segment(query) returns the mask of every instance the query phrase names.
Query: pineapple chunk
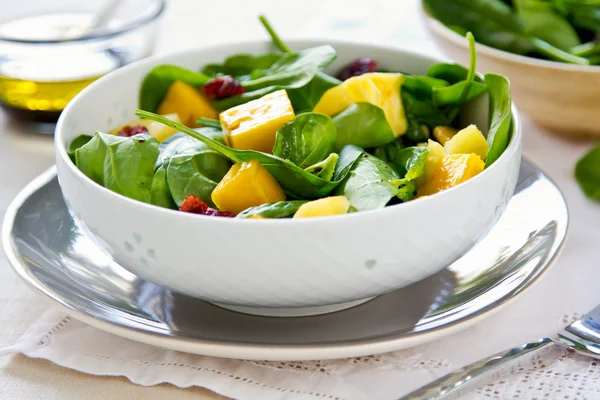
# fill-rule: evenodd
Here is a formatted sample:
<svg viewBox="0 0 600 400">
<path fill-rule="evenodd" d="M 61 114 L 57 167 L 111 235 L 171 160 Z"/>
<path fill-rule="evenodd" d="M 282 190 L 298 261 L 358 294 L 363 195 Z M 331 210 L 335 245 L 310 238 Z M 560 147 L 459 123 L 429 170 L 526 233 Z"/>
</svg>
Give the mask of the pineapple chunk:
<svg viewBox="0 0 600 400">
<path fill-rule="evenodd" d="M 293 218 L 307 218 L 323 216 L 346 214 L 350 206 L 349 202 L 345 196 L 332 196 L 308 202 L 299 207 Z"/>
<path fill-rule="evenodd" d="M 400 93 L 401 87 L 404 81 L 404 76 L 400 74 L 390 73 L 367 73 L 362 75 L 348 79 L 339 85 L 326 91 L 316 106 L 313 111 L 329 115 L 333 115 L 341 111 L 351 104 L 359 102 L 365 102 L 373 104 L 382 108 L 395 136 L 398 137 L 406 132 L 408 125 L 405 115 Z"/>
<path fill-rule="evenodd" d="M 418 197 L 431 195 L 455 186 L 475 176 L 479 173 L 483 171 L 485 164 L 479 155 L 475 154 L 455 154 L 444 156 L 439 165 L 431 180 L 418 190 Z"/>
<path fill-rule="evenodd" d="M 454 128 L 446 126 L 438 126 L 434 128 L 433 132 L 433 136 L 443 145 L 457 134 L 458 130 Z"/>
<path fill-rule="evenodd" d="M 429 152 L 426 159 L 424 171 L 422 175 L 416 179 L 416 184 L 417 188 L 422 187 L 431 180 L 435 173 L 439 169 L 439 165 L 441 161 L 446 155 L 446 153 L 443 146 L 436 142 L 432 140 L 428 140 L 426 147 Z"/>
<path fill-rule="evenodd" d="M 280 90 L 247 103 L 228 109 L 220 114 L 220 120 L 227 145 L 235 149 L 247 149 L 260 151 L 266 153 L 272 153 L 275 140 L 276 132 L 285 124 L 295 118 L 293 108 L 285 90 Z"/>
<path fill-rule="evenodd" d="M 235 164 L 231 168 L 219 183 L 212 193 L 211 198 L 214 204 L 222 211 L 228 211 L 237 214 L 251 207 L 258 206 L 266 203 L 270 203 L 285 200 L 285 194 L 278 182 L 258 160 L 252 160 Z"/>
<path fill-rule="evenodd" d="M 479 129 L 474 125 L 470 125 L 460 131 L 451 139 L 446 142 L 444 146 L 447 154 L 468 154 L 475 153 L 484 161 L 489 151 L 489 146 L 486 139 Z"/>
<path fill-rule="evenodd" d="M 197 127 L 196 120 L 201 117 L 215 119 L 218 117 L 218 113 L 209 102 L 197 89 L 181 81 L 175 81 L 169 88 L 164 98 L 156 111 L 159 114 L 168 114 L 177 113 L 184 125 L 191 127 Z"/>
<path fill-rule="evenodd" d="M 178 130 L 169 126 L 168 126 L 156 121 L 152 121 L 147 127 L 148 133 L 154 137 L 160 142 L 162 142 L 167 139 L 174 134 L 178 132 Z M 163 116 L 175 122 L 180 123 L 181 121 L 177 112 L 172 114 L 168 114 Z"/>
</svg>

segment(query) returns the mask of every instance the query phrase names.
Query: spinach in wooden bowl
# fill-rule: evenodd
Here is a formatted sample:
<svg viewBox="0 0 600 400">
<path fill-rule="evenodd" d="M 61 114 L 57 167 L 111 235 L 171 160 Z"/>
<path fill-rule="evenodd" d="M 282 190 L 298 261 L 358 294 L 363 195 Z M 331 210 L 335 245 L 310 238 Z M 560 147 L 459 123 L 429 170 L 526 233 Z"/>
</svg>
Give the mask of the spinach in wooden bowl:
<svg viewBox="0 0 600 400">
<path fill-rule="evenodd" d="M 579 65 L 600 65 L 600 44 L 598 40 L 600 31 L 600 2 L 592 0 L 422 0 L 425 7 L 430 14 L 449 28 L 461 34 L 471 31 L 478 42 L 507 52 Z"/>
<path fill-rule="evenodd" d="M 138 118 L 107 133 L 98 132 L 93 136 L 80 136 L 72 142 L 69 150 L 72 160 L 83 173 L 101 185 L 131 198 L 163 207 L 212 216 L 254 218 L 314 217 L 377 209 L 437 193 L 466 181 L 494 163 L 506 148 L 510 139 L 511 108 L 510 87 L 506 78 L 493 74 L 477 77 L 473 35 L 468 33 L 472 58 L 469 68 L 447 63 L 434 64 L 424 76 L 380 71 L 376 60 L 364 57 L 351 62 L 335 78 L 324 71 L 336 57 L 335 49 L 328 45 L 295 51 L 280 39 L 265 18 L 260 18 L 280 52 L 232 55 L 219 64 L 206 65 L 198 72 L 173 65 L 160 65 L 150 71 L 141 84 Z M 474 124 L 459 130 L 457 117 L 464 105 L 487 92 L 490 99 L 490 124 L 486 138 Z"/>
</svg>

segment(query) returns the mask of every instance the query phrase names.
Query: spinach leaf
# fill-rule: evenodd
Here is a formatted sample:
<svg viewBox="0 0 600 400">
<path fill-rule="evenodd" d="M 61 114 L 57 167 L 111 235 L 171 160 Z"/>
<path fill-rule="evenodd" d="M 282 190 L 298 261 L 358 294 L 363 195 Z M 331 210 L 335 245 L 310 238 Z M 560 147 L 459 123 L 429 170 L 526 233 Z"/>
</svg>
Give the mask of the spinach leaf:
<svg viewBox="0 0 600 400">
<path fill-rule="evenodd" d="M 393 165 L 397 156 L 398 152 L 406 147 L 402 141 L 400 137 L 393 142 L 387 144 L 383 146 L 380 146 L 372 150 L 372 154 L 378 158 Z"/>
<path fill-rule="evenodd" d="M 277 131 L 275 142 L 273 149 L 273 154 L 277 156 L 291 161 L 300 167 L 304 168 L 319 162 L 326 158 L 335 149 L 336 137 L 336 127 L 330 117 L 323 114 L 311 112 L 297 115 L 296 118 L 285 125 Z"/>
<path fill-rule="evenodd" d="M 466 79 L 469 72 L 466 68 L 461 65 L 452 63 L 436 63 L 429 68 L 427 72 L 427 76 L 441 80 L 446 82 L 451 85 L 455 84 Z M 475 80 L 481 81 L 476 75 Z"/>
<path fill-rule="evenodd" d="M 301 199 L 314 199 L 326 196 L 335 188 L 348 173 L 352 166 L 363 150 L 354 146 L 347 146 L 342 149 L 333 180 L 329 181 L 313 175 L 289 161 L 273 155 L 251 150 L 239 150 L 233 149 L 205 135 L 162 116 L 141 110 L 136 110 L 135 115 L 157 121 L 181 131 L 205 144 L 210 148 L 224 156 L 234 163 L 256 159 L 272 174 L 289 196 Z"/>
<path fill-rule="evenodd" d="M 581 188 L 586 195 L 593 200 L 600 201 L 600 145 L 597 145 L 581 159 L 577 162 L 575 170 L 575 176 L 578 183 Z"/>
<path fill-rule="evenodd" d="M 259 77 L 241 82 L 246 90 L 243 94 L 219 100 L 213 101 L 213 106 L 220 110 L 228 109 L 232 107 L 261 97 L 274 91 L 282 89 L 297 89 L 309 84 L 319 70 L 330 64 L 336 57 L 335 49 L 328 45 L 324 45 L 304 50 L 299 53 L 286 53 L 282 54 L 281 58 L 268 69 L 252 72 Z"/>
<path fill-rule="evenodd" d="M 361 211 L 379 209 L 385 207 L 391 199 L 398 195 L 400 187 L 406 186 L 406 181 L 400 178 L 397 172 L 387 163 L 368 153 L 364 153 L 353 166 L 346 179 L 336 188 L 335 193 L 338 195 L 344 195 L 356 210 Z"/>
<path fill-rule="evenodd" d="M 305 171 L 310 173 L 316 176 L 328 181 L 332 179 L 340 156 L 336 153 L 331 153 L 326 159 L 320 162 L 305 168 Z"/>
<path fill-rule="evenodd" d="M 282 53 L 267 53 L 259 55 L 243 54 L 239 54 L 226 58 L 222 64 L 208 64 L 202 69 L 202 73 L 208 76 L 214 77 L 220 75 L 230 75 L 236 77 L 237 80 L 241 82 L 260 77 L 261 71 L 269 68 L 282 57 Z"/>
<path fill-rule="evenodd" d="M 88 143 L 92 138 L 92 136 L 88 135 L 80 135 L 71 141 L 68 147 L 67 152 L 69 156 L 73 163 L 75 163 L 75 151 L 79 148 Z"/>
<path fill-rule="evenodd" d="M 510 82 L 504 76 L 491 73 L 485 74 L 485 82 L 488 88 L 489 94 L 490 122 L 490 126 L 487 140 L 490 147 L 486 160 L 485 168 L 493 164 L 501 155 L 507 147 L 510 139 L 511 119 L 511 101 Z"/>
<path fill-rule="evenodd" d="M 350 144 L 365 148 L 371 148 L 383 145 L 391 142 L 396 139 L 383 110 L 379 107 L 369 103 L 359 102 L 351 104 L 333 117 L 333 122 L 337 130 L 337 137 L 336 146 L 338 150 L 344 146 Z"/>
<path fill-rule="evenodd" d="M 462 95 L 466 90 L 467 82 L 463 81 L 450 86 L 434 90 L 433 99 L 434 104 L 439 107 L 452 106 L 460 106 L 462 102 L 460 102 Z M 482 94 L 487 90 L 485 83 L 476 82 L 472 82 L 469 86 L 467 94 L 464 100 L 465 103 L 470 101 Z"/>
<path fill-rule="evenodd" d="M 524 22 L 524 30 L 531 35 L 539 38 L 562 50 L 567 50 L 582 43 L 576 31 L 564 17 L 560 13 L 556 11 L 550 2 L 526 0 L 514 0 L 514 5 L 518 14 Z"/>
<path fill-rule="evenodd" d="M 284 218 L 293 215 L 299 209 L 301 205 L 305 204 L 308 201 L 300 200 L 294 200 L 290 201 L 282 201 L 273 203 L 269 203 L 247 209 L 238 214 L 235 218 L 245 218 L 257 216 L 261 216 L 267 218 Z"/>
<path fill-rule="evenodd" d="M 210 80 L 209 76 L 174 65 L 159 65 L 151 70 L 144 79 L 141 86 L 139 94 L 139 108 L 145 110 L 152 112 L 156 111 L 171 85 L 177 80 L 179 80 L 194 87 L 198 87 Z"/>
<path fill-rule="evenodd" d="M 167 175 L 166 170 L 164 166 L 160 166 L 156 171 L 152 182 L 151 189 L 150 203 L 162 207 L 172 209 L 177 209 L 177 205 L 174 201 L 169 188 L 167 180 Z"/>
<path fill-rule="evenodd" d="M 177 145 L 166 167 L 167 183 L 174 201 L 179 206 L 190 193 L 196 196 L 210 206 L 214 207 L 211 197 L 212 192 L 231 167 L 229 160 L 216 151 L 191 137 L 186 136 L 173 143 Z M 211 129 L 210 127 L 197 130 L 201 133 Z"/>
<path fill-rule="evenodd" d="M 500 0 L 423 0 L 425 5 L 433 17 L 448 26 L 459 26 L 466 31 L 471 31 L 478 42 L 503 50 L 519 54 L 531 52 L 534 48 L 529 36 L 525 34 L 523 23 L 508 5 Z"/>
<path fill-rule="evenodd" d="M 406 179 L 411 181 L 417 178 L 423 174 L 427 157 L 429 152 L 426 148 L 413 146 L 415 147 L 409 147 L 399 150 L 396 155 L 392 158 L 391 163 L 399 174 Z"/>
<path fill-rule="evenodd" d="M 76 165 L 86 176 L 110 190 L 139 201 L 150 202 L 152 181 L 154 176 L 154 166 L 159 154 L 159 142 L 153 137 L 146 134 L 137 135 L 132 137 L 123 137 L 97 132 L 91 140 L 79 148 L 75 152 Z"/>
<path fill-rule="evenodd" d="M 159 154 L 154 168 L 156 172 L 162 165 L 166 168 L 171 157 L 178 145 L 177 141 L 182 138 L 187 136 L 180 132 L 178 132 L 159 144 Z"/>
</svg>

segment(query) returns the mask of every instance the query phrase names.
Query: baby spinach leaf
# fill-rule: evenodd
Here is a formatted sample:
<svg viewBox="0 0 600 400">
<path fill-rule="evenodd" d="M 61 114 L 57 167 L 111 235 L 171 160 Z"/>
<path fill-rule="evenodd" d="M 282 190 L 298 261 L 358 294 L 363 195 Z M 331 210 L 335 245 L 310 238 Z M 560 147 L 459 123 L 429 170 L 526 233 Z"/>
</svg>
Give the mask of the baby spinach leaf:
<svg viewBox="0 0 600 400">
<path fill-rule="evenodd" d="M 363 150 L 354 146 L 346 146 L 340 153 L 340 158 L 337 164 L 333 182 L 326 180 L 313 175 L 289 161 L 273 155 L 251 150 L 239 150 L 233 149 L 205 135 L 162 116 L 141 110 L 137 110 L 135 114 L 141 117 L 151 119 L 172 127 L 200 141 L 213 150 L 221 154 L 233 162 L 249 161 L 254 159 L 259 161 L 275 178 L 289 195 L 301 199 L 313 199 L 326 196 L 336 187 L 347 174 L 358 157 L 362 154 Z"/>
<path fill-rule="evenodd" d="M 567 50 L 582 43 L 576 31 L 564 17 L 558 12 L 554 8 L 552 3 L 543 1 L 521 0 L 514 0 L 513 3 L 518 14 L 524 22 L 524 30 L 531 35 L 539 38 L 562 50 Z"/>
<path fill-rule="evenodd" d="M 283 53 L 265 53 L 260 55 L 246 54 L 239 54 L 226 58 L 222 64 L 208 64 L 202 69 L 202 73 L 208 76 L 214 77 L 220 75 L 229 75 L 234 76 L 237 80 L 241 82 L 259 77 L 260 71 L 268 69 L 282 57 Z"/>
<path fill-rule="evenodd" d="M 293 215 L 299 209 L 301 205 L 305 204 L 308 201 L 300 200 L 293 200 L 291 201 L 282 201 L 273 203 L 269 203 L 247 209 L 238 214 L 235 218 L 245 218 L 259 216 L 266 218 L 284 218 Z"/>
<path fill-rule="evenodd" d="M 435 105 L 439 107 L 452 106 L 459 106 L 461 105 L 460 101 L 467 85 L 467 84 L 464 80 L 453 85 L 434 90 L 433 95 L 433 101 Z M 468 102 L 482 94 L 487 90 L 485 83 L 476 82 L 472 82 L 465 97 L 464 102 Z"/>
<path fill-rule="evenodd" d="M 490 147 L 486 160 L 485 168 L 487 168 L 497 160 L 507 147 L 510 139 L 511 119 L 511 100 L 510 83 L 505 76 L 489 73 L 485 75 L 485 82 L 489 91 L 490 125 L 487 141 Z"/>
<path fill-rule="evenodd" d="M 385 207 L 391 199 L 397 195 L 399 191 L 399 187 L 404 184 L 397 172 L 387 163 L 368 153 L 364 153 L 353 166 L 346 179 L 336 188 L 335 193 L 338 195 L 344 195 L 356 210 L 361 211 L 379 209 Z"/>
<path fill-rule="evenodd" d="M 398 190 L 397 197 L 404 202 L 405 202 L 409 201 L 413 199 L 416 192 L 416 187 L 413 181 L 411 181 L 403 180 Z"/>
<path fill-rule="evenodd" d="M 180 205 L 189 194 L 193 194 L 210 206 L 214 207 L 211 197 L 212 191 L 229 170 L 231 165 L 228 159 L 206 145 L 190 137 L 186 136 L 175 142 L 176 146 L 166 168 L 167 182 L 175 204 Z M 212 128 L 205 128 L 198 131 L 203 132 Z"/>
<path fill-rule="evenodd" d="M 383 145 L 394 141 L 395 137 L 383 110 L 379 107 L 369 103 L 359 102 L 350 105 L 333 117 L 333 122 L 337 130 L 336 148 L 340 149 L 344 146 L 350 144 L 365 148 L 371 148 Z"/>
<path fill-rule="evenodd" d="M 407 180 L 411 181 L 417 178 L 423 174 L 427 157 L 429 152 L 426 148 L 413 146 L 415 147 L 409 147 L 399 150 L 396 155 L 392 158 L 391 162 L 397 172 Z"/>
<path fill-rule="evenodd" d="M 575 176 L 578 183 L 581 188 L 586 195 L 593 200 L 600 201 L 600 145 L 597 145 L 576 163 Z"/>
<path fill-rule="evenodd" d="M 68 147 L 67 152 L 69 156 L 73 163 L 75 163 L 75 151 L 79 148 L 88 143 L 92 138 L 92 136 L 88 135 L 80 135 L 71 141 L 71 142 Z"/>
<path fill-rule="evenodd" d="M 273 154 L 277 156 L 291 161 L 300 167 L 304 168 L 319 162 L 326 158 L 335 149 L 336 137 L 336 127 L 330 117 L 323 114 L 310 112 L 297 115 L 296 118 L 285 125 L 277 131 L 275 142 L 273 149 Z"/>
<path fill-rule="evenodd" d="M 378 158 L 393 165 L 394 161 L 397 156 L 398 152 L 406 147 L 402 141 L 400 137 L 393 142 L 387 144 L 383 146 L 380 146 L 372 150 L 372 154 Z"/>
<path fill-rule="evenodd" d="M 172 209 L 177 209 L 177 205 L 174 201 L 169 188 L 167 180 L 166 170 L 164 166 L 160 166 L 156 171 L 152 182 L 151 189 L 150 203 L 162 207 Z"/>
<path fill-rule="evenodd" d="M 336 153 L 331 153 L 326 159 L 320 162 L 305 168 L 305 171 L 317 176 L 328 181 L 332 179 L 340 156 Z"/>
<path fill-rule="evenodd" d="M 466 79 L 469 71 L 461 65 L 453 63 L 436 63 L 429 68 L 427 72 L 427 76 L 441 80 L 445 81 L 451 85 L 457 83 Z"/>
<path fill-rule="evenodd" d="M 500 0 L 423 0 L 425 5 L 433 17 L 448 26 L 459 26 L 465 31 L 471 31 L 478 42 L 503 50 L 519 54 L 524 54 L 532 51 L 534 47 L 529 36 L 525 34 L 523 24 L 519 17 L 515 14 L 510 6 Z"/>
<path fill-rule="evenodd" d="M 139 94 L 139 107 L 141 109 L 153 112 L 157 109 L 168 90 L 171 85 L 177 80 L 184 82 L 194 87 L 198 87 L 207 82 L 210 78 L 209 76 L 174 65 L 159 65 L 151 70 L 144 79 L 141 86 Z"/>
<path fill-rule="evenodd" d="M 79 148 L 75 152 L 76 165 L 86 176 L 110 190 L 139 201 L 150 202 L 152 181 L 154 176 L 154 166 L 159 154 L 159 142 L 153 137 L 146 134 L 137 135 L 132 137 L 123 137 L 97 132 L 91 140 Z"/>
</svg>

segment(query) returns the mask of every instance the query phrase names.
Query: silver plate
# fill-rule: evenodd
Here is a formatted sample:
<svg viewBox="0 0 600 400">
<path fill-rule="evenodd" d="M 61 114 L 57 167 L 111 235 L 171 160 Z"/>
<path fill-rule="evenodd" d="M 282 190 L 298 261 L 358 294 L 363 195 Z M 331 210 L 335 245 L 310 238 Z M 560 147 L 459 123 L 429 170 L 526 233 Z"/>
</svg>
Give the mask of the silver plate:
<svg viewBox="0 0 600 400">
<path fill-rule="evenodd" d="M 365 304 L 339 312 L 311 317 L 281 318 L 253 316 L 226 310 L 201 300 L 174 293 L 139 278 L 125 270 L 83 233 L 74 220 L 63 200 L 54 169 L 49 170 L 27 186 L 9 207 L 3 229 L 4 248 L 16 272 L 30 285 L 51 299 L 70 315 L 98 328 L 139 341 L 171 349 L 206 355 L 245 359 L 286 360 L 327 359 L 380 353 L 404 348 L 435 339 L 468 326 L 515 298 L 543 274 L 557 255 L 564 241 L 568 226 L 568 213 L 564 199 L 557 187 L 536 167 L 524 160 L 515 194 L 499 222 L 481 242 L 462 258 L 441 272 L 413 285 L 379 297 Z"/>
</svg>

